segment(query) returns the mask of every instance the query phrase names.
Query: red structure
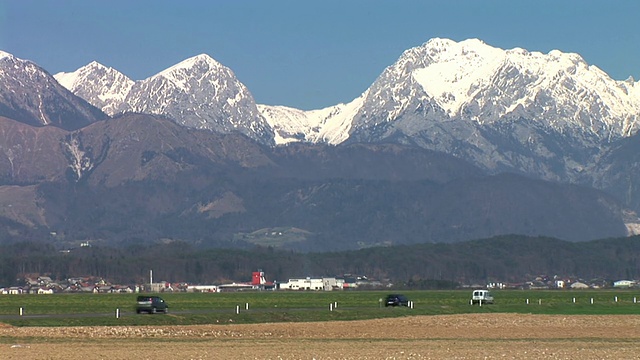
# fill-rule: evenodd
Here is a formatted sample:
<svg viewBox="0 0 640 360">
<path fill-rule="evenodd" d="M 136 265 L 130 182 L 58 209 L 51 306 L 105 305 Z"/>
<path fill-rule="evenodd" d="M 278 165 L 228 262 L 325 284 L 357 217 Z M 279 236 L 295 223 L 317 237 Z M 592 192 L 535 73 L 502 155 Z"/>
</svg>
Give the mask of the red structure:
<svg viewBox="0 0 640 360">
<path fill-rule="evenodd" d="M 257 286 L 260 285 L 265 285 L 266 283 L 264 272 L 260 270 L 261 271 L 256 271 L 252 273 L 252 280 L 251 285 Z"/>
</svg>

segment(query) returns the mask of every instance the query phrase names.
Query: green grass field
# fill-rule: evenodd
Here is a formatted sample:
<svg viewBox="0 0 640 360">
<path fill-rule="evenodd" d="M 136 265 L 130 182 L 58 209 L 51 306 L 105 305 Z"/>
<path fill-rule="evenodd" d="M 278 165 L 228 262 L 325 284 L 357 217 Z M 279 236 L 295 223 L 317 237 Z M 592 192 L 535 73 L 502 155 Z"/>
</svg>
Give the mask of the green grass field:
<svg viewBox="0 0 640 360">
<path fill-rule="evenodd" d="M 640 291 L 630 290 L 546 291 L 527 291 L 513 290 L 493 291 L 496 303 L 492 305 L 476 306 L 469 305 L 471 291 L 455 291 L 407 291 L 403 292 L 414 304 L 413 308 L 386 308 L 379 303 L 389 292 L 373 291 L 293 292 L 182 293 L 166 293 L 160 294 L 170 305 L 170 314 L 147 315 L 135 313 L 136 294 L 65 294 L 43 295 L 0 295 L 0 322 L 18 326 L 164 325 L 215 324 L 307 321 L 351 320 L 418 315 L 431 315 L 473 313 L 495 313 L 572 314 L 640 314 Z"/>
</svg>

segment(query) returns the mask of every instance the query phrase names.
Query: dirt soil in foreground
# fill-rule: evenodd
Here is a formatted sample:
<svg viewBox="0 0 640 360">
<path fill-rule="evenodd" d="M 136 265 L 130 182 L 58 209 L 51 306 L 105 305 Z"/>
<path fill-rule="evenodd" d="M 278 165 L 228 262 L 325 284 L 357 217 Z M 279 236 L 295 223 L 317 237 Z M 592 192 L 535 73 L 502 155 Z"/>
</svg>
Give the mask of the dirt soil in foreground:
<svg viewBox="0 0 640 360">
<path fill-rule="evenodd" d="M 467 314 L 469 315 L 425 316 L 341 322 L 295 323 L 279 323 L 239 325 L 83 327 L 14 327 L 0 324 L 0 359 L 284 359 L 640 359 L 640 315 L 598 316 L 535 315 L 517 314 Z"/>
</svg>

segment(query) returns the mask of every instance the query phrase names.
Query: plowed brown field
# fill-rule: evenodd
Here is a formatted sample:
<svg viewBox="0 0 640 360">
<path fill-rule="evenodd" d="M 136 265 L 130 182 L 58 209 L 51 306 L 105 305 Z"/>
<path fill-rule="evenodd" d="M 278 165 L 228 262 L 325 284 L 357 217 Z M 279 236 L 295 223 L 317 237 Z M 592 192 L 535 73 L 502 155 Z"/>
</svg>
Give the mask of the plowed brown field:
<svg viewBox="0 0 640 360">
<path fill-rule="evenodd" d="M 423 316 L 346 322 L 280 323 L 241 325 L 165 326 L 161 327 L 97 327 L 29 328 L 0 325 L 0 359 L 636 359 L 640 358 L 640 315 L 590 316 L 491 314 L 471 315 Z"/>
</svg>

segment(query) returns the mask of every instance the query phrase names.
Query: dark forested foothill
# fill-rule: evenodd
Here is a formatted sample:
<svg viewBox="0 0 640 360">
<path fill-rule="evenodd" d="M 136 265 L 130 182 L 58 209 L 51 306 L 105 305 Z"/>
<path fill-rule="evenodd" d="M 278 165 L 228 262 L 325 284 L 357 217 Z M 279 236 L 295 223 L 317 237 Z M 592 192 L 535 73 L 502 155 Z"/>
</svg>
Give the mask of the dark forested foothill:
<svg viewBox="0 0 640 360">
<path fill-rule="evenodd" d="M 489 282 L 519 283 L 543 274 L 578 279 L 636 279 L 640 277 L 640 236 L 575 243 L 542 237 L 502 236 L 488 239 L 448 244 L 425 244 L 370 248 L 356 251 L 311 253 L 278 250 L 268 247 L 256 247 L 249 249 L 202 249 L 180 242 L 161 244 L 155 246 L 137 245 L 122 247 L 85 246 L 66 251 L 60 251 L 52 246 L 40 243 L 17 243 L 0 246 L 0 287 L 15 285 L 24 274 L 46 275 L 54 279 L 84 276 L 101 277 L 115 283 L 131 284 L 148 282 L 149 270 L 153 270 L 155 279 L 159 281 L 196 283 L 218 283 L 228 281 L 249 281 L 252 271 L 263 269 L 269 281 L 286 281 L 290 278 L 309 276 L 333 276 L 345 274 L 361 274 L 372 278 L 389 281 L 399 287 L 412 288 L 450 288 L 460 284 L 483 284 Z"/>
<path fill-rule="evenodd" d="M 509 234 L 550 237 L 572 241 L 584 241 L 628 235 L 627 224 L 637 221 L 622 203 L 611 195 L 590 187 L 546 181 L 512 173 L 486 173 L 472 164 L 450 155 L 409 145 L 348 143 L 337 146 L 314 144 L 293 144 L 274 148 L 261 145 L 245 136 L 184 128 L 166 117 L 138 114 L 126 114 L 104 121 L 97 121 L 73 133 L 54 127 L 35 127 L 10 119 L 0 117 L 0 149 L 10 149 L 10 157 L 0 158 L 0 226 L 0 244 L 36 240 L 51 240 L 58 247 L 75 247 L 88 240 L 106 247 L 125 247 L 135 244 L 150 245 L 168 239 L 206 248 L 249 248 L 256 246 L 307 252 L 347 251 L 372 247 L 465 241 Z M 264 236 L 274 232 L 280 237 Z"/>
</svg>

